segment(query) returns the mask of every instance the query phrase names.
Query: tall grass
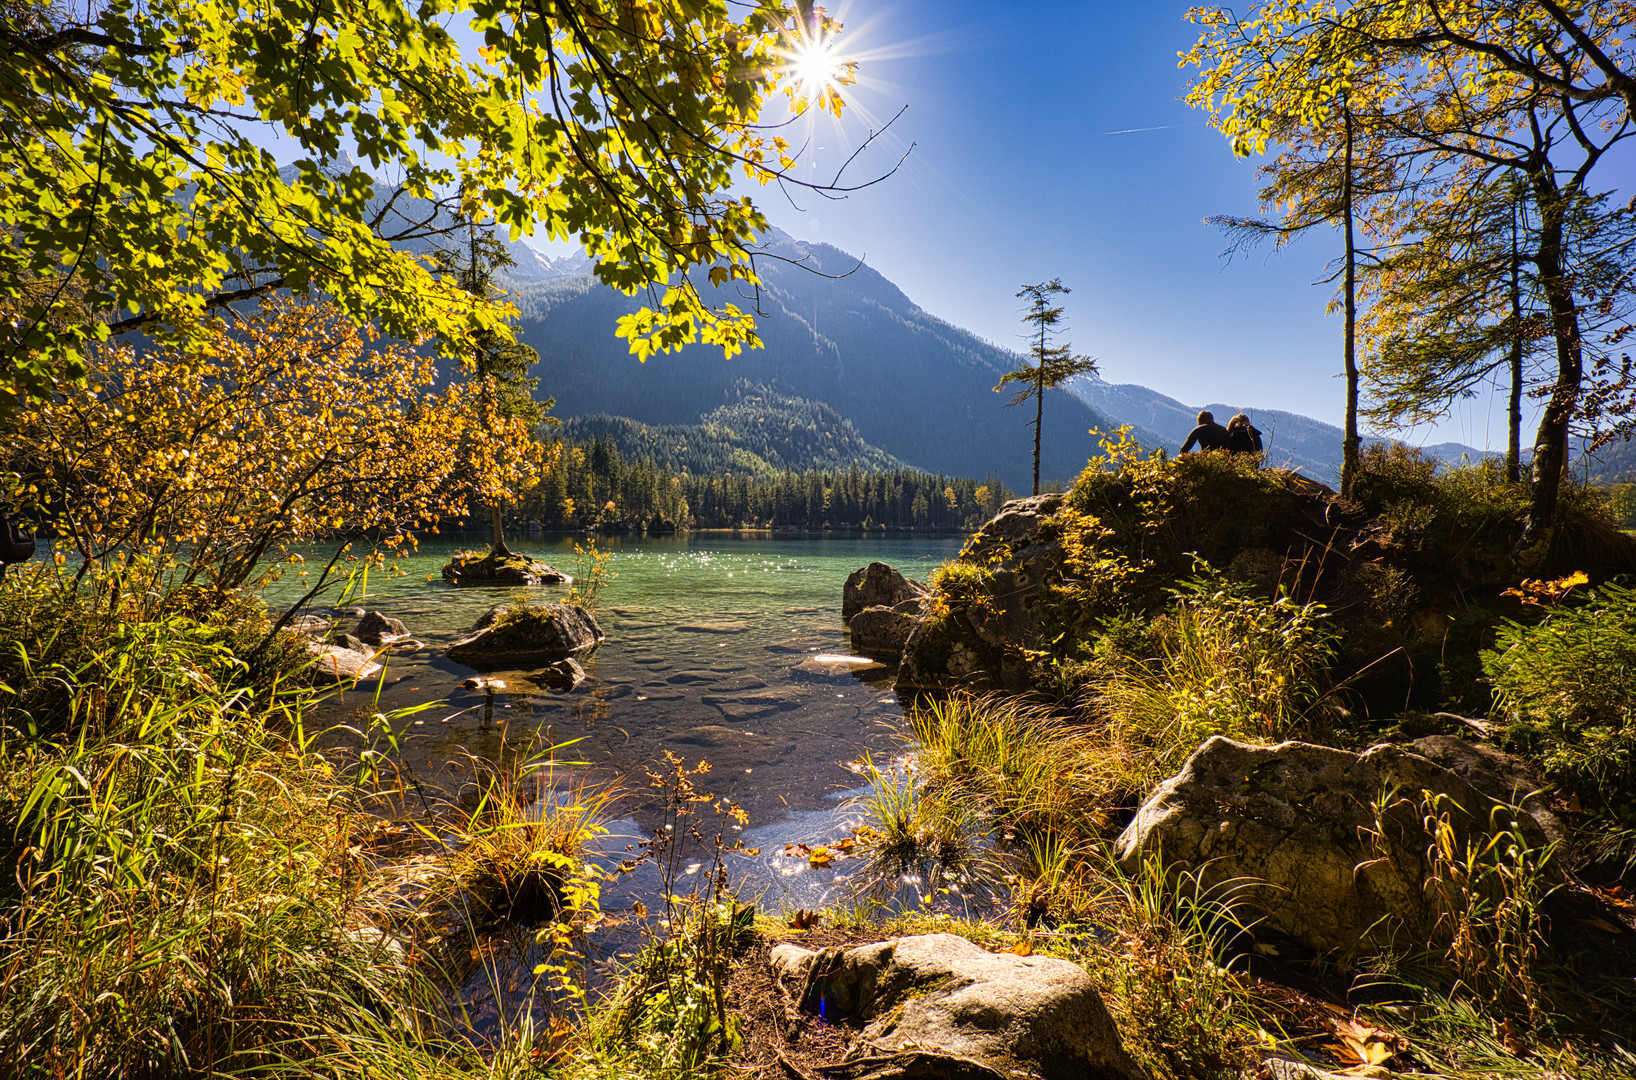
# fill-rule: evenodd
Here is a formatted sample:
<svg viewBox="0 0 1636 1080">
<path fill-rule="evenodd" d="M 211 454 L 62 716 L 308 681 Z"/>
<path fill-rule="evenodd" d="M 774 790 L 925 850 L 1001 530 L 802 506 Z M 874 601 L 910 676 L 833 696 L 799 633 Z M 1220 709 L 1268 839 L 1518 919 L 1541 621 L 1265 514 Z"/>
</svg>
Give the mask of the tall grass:
<svg viewBox="0 0 1636 1080">
<path fill-rule="evenodd" d="M 7 649 L 31 683 L 7 689 L 0 753 L 7 765 L 0 787 L 6 833 L 19 848 L 0 931 L 0 1060 L 24 1063 L 25 1076 L 202 1076 L 321 1057 L 337 1043 L 386 1030 L 402 1040 L 429 1036 L 439 998 L 429 980 L 408 963 L 363 887 L 368 868 L 353 840 L 368 820 L 349 785 L 339 782 L 302 736 L 301 701 L 231 683 L 236 661 L 209 628 L 174 617 L 122 628 L 94 647 L 41 665 L 18 635 L 8 635 Z M 70 596 L 65 606 L 99 600 Z"/>
<path fill-rule="evenodd" d="M 1122 759 L 1144 761 L 1143 779 L 1150 783 L 1174 771 L 1184 758 L 1211 736 L 1222 735 L 1246 741 L 1275 742 L 1311 732 L 1334 650 L 1334 634 L 1321 604 L 1298 604 L 1287 596 L 1266 600 L 1248 595 L 1243 588 L 1210 575 L 1195 580 L 1178 593 L 1177 604 L 1162 641 L 1163 655 L 1149 662 L 1128 664 L 1103 682 L 1093 695 L 1093 707 L 1109 724 L 1112 740 Z"/>
</svg>

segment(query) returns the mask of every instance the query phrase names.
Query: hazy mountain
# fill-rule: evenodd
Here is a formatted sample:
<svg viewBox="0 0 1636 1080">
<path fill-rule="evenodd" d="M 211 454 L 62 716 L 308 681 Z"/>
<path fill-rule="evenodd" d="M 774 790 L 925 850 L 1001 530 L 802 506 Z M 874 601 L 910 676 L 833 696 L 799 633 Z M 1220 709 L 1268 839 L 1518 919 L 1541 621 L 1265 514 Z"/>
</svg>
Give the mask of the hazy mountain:
<svg viewBox="0 0 1636 1080">
<path fill-rule="evenodd" d="M 1032 436 L 1029 410 L 1004 408 L 1006 398 L 991 389 L 1019 357 L 924 312 L 876 271 L 830 245 L 798 242 L 776 233 L 759 268 L 764 283 L 758 296 L 729 286 L 717 291 L 716 300 L 754 309 L 766 348 L 724 359 L 719 348 L 696 346 L 639 363 L 614 333 L 615 320 L 640 304 L 582 274 L 514 281 L 522 339 L 539 351 L 540 393 L 556 397 L 558 416 L 609 414 L 655 425 L 692 424 L 719 406 L 735 403 L 746 381 L 765 387 L 768 394 L 824 403 L 851 422 L 862 441 L 918 468 L 980 478 L 995 472 L 1013 487 L 1026 488 L 1031 471 Z M 1065 393 L 1051 392 L 1046 399 L 1043 476 L 1067 480 L 1079 472 L 1095 448 L 1087 430 L 1117 426 L 1112 416 Z M 1138 438 L 1158 444 L 1161 436 L 1139 424 Z"/>
</svg>

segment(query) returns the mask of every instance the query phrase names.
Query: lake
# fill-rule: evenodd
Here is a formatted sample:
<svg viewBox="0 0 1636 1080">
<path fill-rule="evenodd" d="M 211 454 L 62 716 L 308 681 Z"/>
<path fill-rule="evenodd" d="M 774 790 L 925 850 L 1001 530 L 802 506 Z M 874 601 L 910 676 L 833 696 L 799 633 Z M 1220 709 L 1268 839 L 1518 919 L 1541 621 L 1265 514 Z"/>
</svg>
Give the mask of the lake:
<svg viewBox="0 0 1636 1080">
<path fill-rule="evenodd" d="M 389 658 L 379 708 L 389 711 L 438 699 L 447 703 L 400 722 L 401 757 L 418 779 L 448 791 L 459 787 L 464 752 L 491 758 L 536 736 L 558 743 L 579 739 L 560 756 L 583 762 L 596 781 L 622 781 L 632 791 L 612 840 L 625 844 L 645 819 L 646 767 L 661 767 L 665 751 L 712 764 L 706 788 L 737 801 L 751 816 L 745 842 L 763 848 L 762 858 L 738 867 L 742 885 L 794 905 L 825 900 L 839 870 L 815 871 L 781 854 L 784 843 L 822 841 L 845 830 L 845 796 L 859 781 L 845 766 L 865 753 L 900 753 L 904 717 L 887 670 L 855 675 L 812 659 L 851 651 L 839 612 L 844 581 L 851 572 L 878 560 L 920 580 L 960 550 L 962 536 L 820 536 L 696 534 L 653 538 L 603 537 L 598 545 L 610 554 L 596 612 L 608 640 L 582 661 L 591 679 L 575 692 L 556 692 L 530 681 L 526 672 L 487 672 L 507 685 L 496 694 L 461 689 L 472 670 L 444 659 L 441 651 L 495 604 L 564 598 L 567 587 L 495 588 L 449 586 L 438 573 L 454 550 L 484 545 L 476 534 L 422 544 L 417 554 L 396 563 L 403 576 L 371 572 L 364 593 L 346 602 L 401 619 L 427 650 Z M 573 538 L 512 542 L 513 549 L 577 574 Z M 320 715 L 331 722 L 374 711 L 375 682 L 340 694 Z M 293 573 L 267 594 L 274 604 L 299 593 Z"/>
</svg>

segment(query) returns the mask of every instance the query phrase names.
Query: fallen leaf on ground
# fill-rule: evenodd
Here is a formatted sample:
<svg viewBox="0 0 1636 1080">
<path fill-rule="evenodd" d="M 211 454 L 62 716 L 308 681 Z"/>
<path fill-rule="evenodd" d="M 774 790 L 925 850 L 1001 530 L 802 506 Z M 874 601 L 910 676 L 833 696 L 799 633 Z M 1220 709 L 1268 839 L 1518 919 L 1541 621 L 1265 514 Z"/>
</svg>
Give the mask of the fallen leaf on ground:
<svg viewBox="0 0 1636 1080">
<path fill-rule="evenodd" d="M 1339 1041 L 1339 1048 L 1348 1060 L 1354 1061 L 1360 1066 L 1381 1066 L 1398 1054 L 1408 1049 L 1408 1042 L 1400 1036 L 1357 1020 L 1337 1018 L 1331 1022 L 1331 1030 Z"/>
</svg>

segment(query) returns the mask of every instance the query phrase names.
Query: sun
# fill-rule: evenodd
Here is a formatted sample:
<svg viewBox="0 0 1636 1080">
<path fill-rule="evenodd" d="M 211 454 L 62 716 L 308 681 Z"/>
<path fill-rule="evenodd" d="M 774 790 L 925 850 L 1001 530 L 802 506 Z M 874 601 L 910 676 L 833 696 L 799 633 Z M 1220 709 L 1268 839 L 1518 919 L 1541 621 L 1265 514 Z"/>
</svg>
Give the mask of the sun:
<svg viewBox="0 0 1636 1080">
<path fill-rule="evenodd" d="M 783 71 L 793 82 L 796 95 L 810 104 L 819 104 L 835 93 L 838 87 L 851 82 L 855 64 L 837 53 L 834 40 L 827 35 L 809 37 L 802 33 L 787 49 L 779 51 L 784 60 Z"/>
</svg>

